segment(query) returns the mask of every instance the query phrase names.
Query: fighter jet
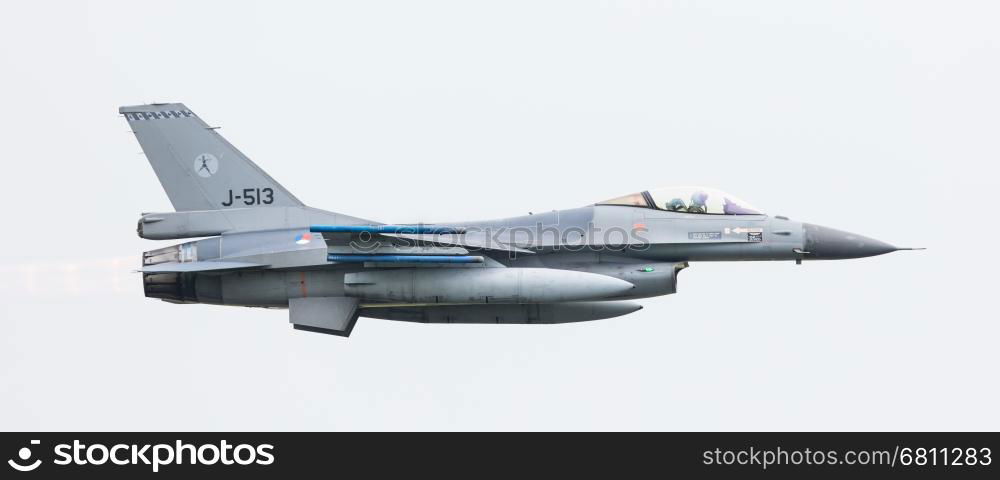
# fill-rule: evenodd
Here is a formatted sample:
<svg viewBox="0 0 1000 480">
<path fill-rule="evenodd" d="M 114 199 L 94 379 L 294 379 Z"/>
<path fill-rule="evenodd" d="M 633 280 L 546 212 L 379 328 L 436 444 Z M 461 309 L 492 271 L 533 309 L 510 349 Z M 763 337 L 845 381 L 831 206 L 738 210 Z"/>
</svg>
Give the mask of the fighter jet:
<svg viewBox="0 0 1000 480">
<path fill-rule="evenodd" d="M 141 267 L 145 296 L 171 302 L 288 309 L 290 324 L 298 330 L 349 337 L 358 317 L 426 323 L 550 324 L 605 319 L 629 314 L 643 308 L 633 300 L 676 293 L 678 274 L 693 261 L 802 261 L 869 257 L 904 249 L 852 233 L 766 214 L 735 196 L 707 187 L 675 187 L 647 190 L 576 208 L 493 220 L 424 224 L 388 224 L 306 206 L 184 105 L 177 103 L 120 107 L 119 111 L 126 119 L 176 211 L 141 214 L 137 235 L 152 240 L 193 239 L 184 243 L 144 252 Z"/>
</svg>

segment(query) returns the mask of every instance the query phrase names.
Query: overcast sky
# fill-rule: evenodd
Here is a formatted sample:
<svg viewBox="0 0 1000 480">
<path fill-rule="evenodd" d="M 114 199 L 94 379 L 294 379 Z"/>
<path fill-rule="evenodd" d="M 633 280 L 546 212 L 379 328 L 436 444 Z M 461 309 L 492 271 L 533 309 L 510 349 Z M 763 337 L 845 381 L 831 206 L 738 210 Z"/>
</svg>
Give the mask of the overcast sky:
<svg viewBox="0 0 1000 480">
<path fill-rule="evenodd" d="M 4 225 L 0 259 L 0 429 L 7 430 L 507 430 L 887 430 L 1000 429 L 996 298 L 1000 137 L 1000 5 L 991 1 L 435 2 L 155 2 L 133 1 L 16 2 L 0 15 L 0 202 Z M 694 264 L 680 275 L 679 294 L 642 301 L 646 309 L 622 318 L 569 325 L 428 325 L 361 319 L 349 339 L 292 331 L 285 311 L 170 304 L 143 297 L 137 269 L 141 252 L 174 242 L 145 242 L 134 234 L 140 211 L 170 211 L 170 205 L 117 108 L 121 105 L 182 101 L 308 205 L 389 223 L 491 218 L 577 206 L 661 185 L 707 184 L 730 192 L 766 211 L 927 250 L 843 262 Z"/>
</svg>

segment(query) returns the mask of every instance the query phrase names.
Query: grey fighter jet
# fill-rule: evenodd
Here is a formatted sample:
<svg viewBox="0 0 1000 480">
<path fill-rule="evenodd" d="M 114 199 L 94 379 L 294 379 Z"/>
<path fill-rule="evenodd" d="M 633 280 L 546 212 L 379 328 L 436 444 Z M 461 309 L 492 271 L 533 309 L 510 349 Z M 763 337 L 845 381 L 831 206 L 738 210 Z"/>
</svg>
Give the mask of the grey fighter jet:
<svg viewBox="0 0 1000 480">
<path fill-rule="evenodd" d="M 348 337 L 359 317 L 430 323 L 562 323 L 604 319 L 625 315 L 643 308 L 632 300 L 676 293 L 678 273 L 696 261 L 811 260 L 869 257 L 903 249 L 860 235 L 765 214 L 738 197 L 707 187 L 675 187 L 644 191 L 573 209 L 493 220 L 426 224 L 387 224 L 306 206 L 181 103 L 120 107 L 176 211 L 142 214 L 137 234 L 147 240 L 196 239 L 143 253 L 141 269 L 145 295 L 174 303 L 193 303 L 289 309 L 290 322 L 295 329 Z"/>
</svg>

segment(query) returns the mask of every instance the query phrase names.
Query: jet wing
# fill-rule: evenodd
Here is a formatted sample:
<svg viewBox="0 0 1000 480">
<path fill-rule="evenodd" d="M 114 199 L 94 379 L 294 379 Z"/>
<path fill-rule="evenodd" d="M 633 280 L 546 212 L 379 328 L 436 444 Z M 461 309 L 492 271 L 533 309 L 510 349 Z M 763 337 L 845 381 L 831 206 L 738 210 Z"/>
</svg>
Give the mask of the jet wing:
<svg viewBox="0 0 1000 480">
<path fill-rule="evenodd" d="M 439 234 L 399 234 L 393 233 L 380 235 L 392 238 L 399 238 L 433 245 L 450 246 L 479 249 L 532 254 L 536 252 L 518 247 L 512 245 L 492 240 L 486 234 L 480 233 L 465 233 L 461 235 Z"/>
<path fill-rule="evenodd" d="M 194 262 L 174 262 L 162 263 L 143 267 L 139 272 L 146 273 L 184 273 L 207 272 L 218 272 L 248 269 L 261 269 L 268 266 L 254 263 L 240 262 L 212 261 L 198 261 Z"/>
<path fill-rule="evenodd" d="M 322 234 L 328 245 L 334 249 L 338 246 L 350 245 L 358 250 L 369 251 L 385 247 L 390 250 L 401 250 L 415 245 L 422 247 L 437 247 L 441 249 L 465 249 L 490 250 L 531 254 L 536 252 L 494 240 L 484 232 L 471 232 L 462 227 L 437 226 L 433 225 L 370 225 L 360 226 L 314 225 L 310 227 L 310 232 Z M 428 249 L 424 255 L 445 254 L 462 254 L 468 251 L 445 252 Z M 360 241 L 360 234 L 367 234 L 367 241 Z M 403 240 L 403 242 L 394 242 L 393 239 Z"/>
</svg>

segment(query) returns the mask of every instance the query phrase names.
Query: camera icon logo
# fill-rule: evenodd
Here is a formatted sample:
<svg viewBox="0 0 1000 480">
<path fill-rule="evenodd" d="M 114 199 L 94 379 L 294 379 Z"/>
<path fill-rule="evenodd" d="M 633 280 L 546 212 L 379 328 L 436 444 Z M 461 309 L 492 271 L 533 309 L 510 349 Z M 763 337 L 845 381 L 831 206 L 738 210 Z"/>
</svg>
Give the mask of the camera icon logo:
<svg viewBox="0 0 1000 480">
<path fill-rule="evenodd" d="M 42 463 L 40 459 L 36 459 L 34 462 L 27 465 L 22 465 L 17 461 L 11 459 L 7 461 L 9 465 L 16 470 L 23 472 L 31 471 L 37 468 Z M 18 450 L 18 456 L 21 461 L 27 462 L 31 459 L 32 453 L 31 448 L 24 447 Z M 30 445 L 40 445 L 40 440 L 31 440 Z"/>
</svg>

